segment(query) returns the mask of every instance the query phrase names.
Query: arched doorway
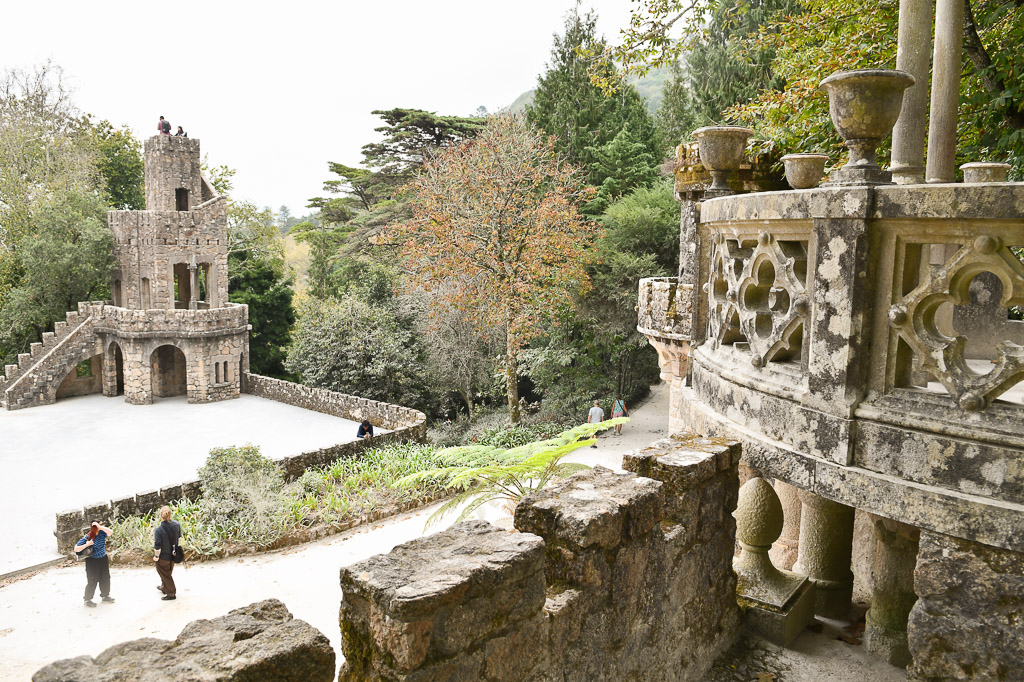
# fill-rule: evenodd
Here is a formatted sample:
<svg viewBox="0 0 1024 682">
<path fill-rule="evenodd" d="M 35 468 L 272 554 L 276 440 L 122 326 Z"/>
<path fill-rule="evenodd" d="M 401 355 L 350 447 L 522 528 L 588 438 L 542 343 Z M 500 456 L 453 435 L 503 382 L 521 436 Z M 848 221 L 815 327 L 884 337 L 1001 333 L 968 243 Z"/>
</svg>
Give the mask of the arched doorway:
<svg viewBox="0 0 1024 682">
<path fill-rule="evenodd" d="M 154 350 L 151 356 L 152 393 L 154 398 L 167 397 L 186 394 L 187 382 L 187 368 L 185 355 L 180 349 L 172 345 L 163 345 Z"/>
<path fill-rule="evenodd" d="M 124 364 L 123 355 L 120 346 L 115 342 L 108 347 L 108 358 L 113 357 L 113 363 L 115 378 L 115 391 L 114 395 L 124 395 Z"/>
<path fill-rule="evenodd" d="M 63 379 L 56 390 L 55 399 L 59 400 L 69 397 L 98 393 L 102 390 L 102 355 L 95 355 L 76 364 Z"/>
</svg>

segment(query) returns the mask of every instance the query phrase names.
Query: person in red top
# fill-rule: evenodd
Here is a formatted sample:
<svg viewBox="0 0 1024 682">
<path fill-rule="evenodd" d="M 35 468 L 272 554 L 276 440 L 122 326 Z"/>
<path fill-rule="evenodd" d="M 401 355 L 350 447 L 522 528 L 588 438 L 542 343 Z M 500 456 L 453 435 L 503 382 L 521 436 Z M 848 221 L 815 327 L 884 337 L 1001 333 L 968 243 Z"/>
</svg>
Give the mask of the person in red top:
<svg viewBox="0 0 1024 682">
<path fill-rule="evenodd" d="M 171 124 L 161 115 L 158 122 L 158 132 L 163 135 L 171 135 Z"/>
</svg>

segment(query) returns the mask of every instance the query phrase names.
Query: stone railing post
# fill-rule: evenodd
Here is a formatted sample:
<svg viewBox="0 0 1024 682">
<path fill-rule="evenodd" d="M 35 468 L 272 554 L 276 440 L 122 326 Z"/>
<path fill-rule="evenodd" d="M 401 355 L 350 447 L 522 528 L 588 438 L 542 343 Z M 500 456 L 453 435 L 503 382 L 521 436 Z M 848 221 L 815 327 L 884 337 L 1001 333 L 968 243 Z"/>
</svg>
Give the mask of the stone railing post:
<svg viewBox="0 0 1024 682">
<path fill-rule="evenodd" d="M 848 188 L 842 201 L 829 207 L 826 216 L 813 219 L 816 244 L 808 268 L 814 275 L 812 299 L 813 303 L 803 338 L 809 339 L 808 366 L 808 388 L 804 405 L 831 416 L 815 436 L 822 457 L 842 465 L 852 464 L 853 412 L 866 392 L 869 362 L 867 349 L 873 286 L 868 277 L 869 241 L 867 213 L 873 201 L 871 188 Z"/>
<path fill-rule="evenodd" d="M 851 569 L 853 532 L 855 509 L 838 503 L 802 489 L 799 493 L 802 504 L 798 561 L 792 569 L 813 580 L 816 588 L 816 614 L 829 618 L 842 618 L 850 612 L 854 576 Z"/>
<path fill-rule="evenodd" d="M 907 642 L 907 623 L 911 609 L 917 598 L 914 592 L 914 569 L 917 556 L 920 532 L 917 528 L 881 517 L 871 515 L 875 535 L 877 539 L 875 557 L 872 570 L 872 580 L 873 584 L 871 606 L 867 613 L 864 642 L 867 650 L 898 667 L 905 667 L 911 660 Z"/>
</svg>

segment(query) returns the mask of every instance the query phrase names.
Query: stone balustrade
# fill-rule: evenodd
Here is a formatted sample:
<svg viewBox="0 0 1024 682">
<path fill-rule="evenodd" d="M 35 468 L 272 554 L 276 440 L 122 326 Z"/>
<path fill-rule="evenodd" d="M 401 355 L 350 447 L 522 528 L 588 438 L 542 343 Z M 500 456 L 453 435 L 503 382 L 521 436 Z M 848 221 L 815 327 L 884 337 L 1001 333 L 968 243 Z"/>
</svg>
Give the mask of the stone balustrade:
<svg viewBox="0 0 1024 682">
<path fill-rule="evenodd" d="M 740 440 L 748 467 L 775 481 L 786 509 L 800 511 L 786 525 L 787 543 L 799 536 L 797 559 L 791 570 L 814 581 L 817 614 L 837 617 L 850 609 L 852 545 L 867 542 L 873 594 L 866 641 L 871 650 L 925 679 L 1021 668 L 1024 639 L 1011 625 L 1016 616 L 999 606 L 1024 577 L 1024 383 L 1024 322 L 1012 318 L 1024 303 L 1024 267 L 1013 250 L 1024 245 L 1024 183 L 983 183 L 833 187 L 729 196 L 683 205 L 680 276 L 675 291 L 692 284 L 691 353 L 667 364 L 672 385 L 671 428 Z M 951 575 L 952 563 L 933 547 L 956 545 L 959 569 L 986 582 L 973 587 L 915 584 L 913 576 Z M 648 303 L 640 309 L 640 327 L 656 348 L 664 342 L 669 307 Z M 856 510 L 870 514 L 876 532 L 854 539 Z M 645 281 L 640 296 L 668 299 Z M 956 639 L 953 632 L 971 632 L 970 643 Z"/>
</svg>

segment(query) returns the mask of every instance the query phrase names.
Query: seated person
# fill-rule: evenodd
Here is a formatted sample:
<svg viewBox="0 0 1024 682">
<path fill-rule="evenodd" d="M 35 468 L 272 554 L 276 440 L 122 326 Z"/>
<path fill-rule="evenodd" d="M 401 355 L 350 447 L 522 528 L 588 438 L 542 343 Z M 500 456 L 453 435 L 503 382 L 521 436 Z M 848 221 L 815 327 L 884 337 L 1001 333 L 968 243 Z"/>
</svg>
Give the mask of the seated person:
<svg viewBox="0 0 1024 682">
<path fill-rule="evenodd" d="M 369 420 L 363 420 L 359 426 L 357 432 L 357 438 L 369 440 L 374 436 L 373 427 Z"/>
</svg>

